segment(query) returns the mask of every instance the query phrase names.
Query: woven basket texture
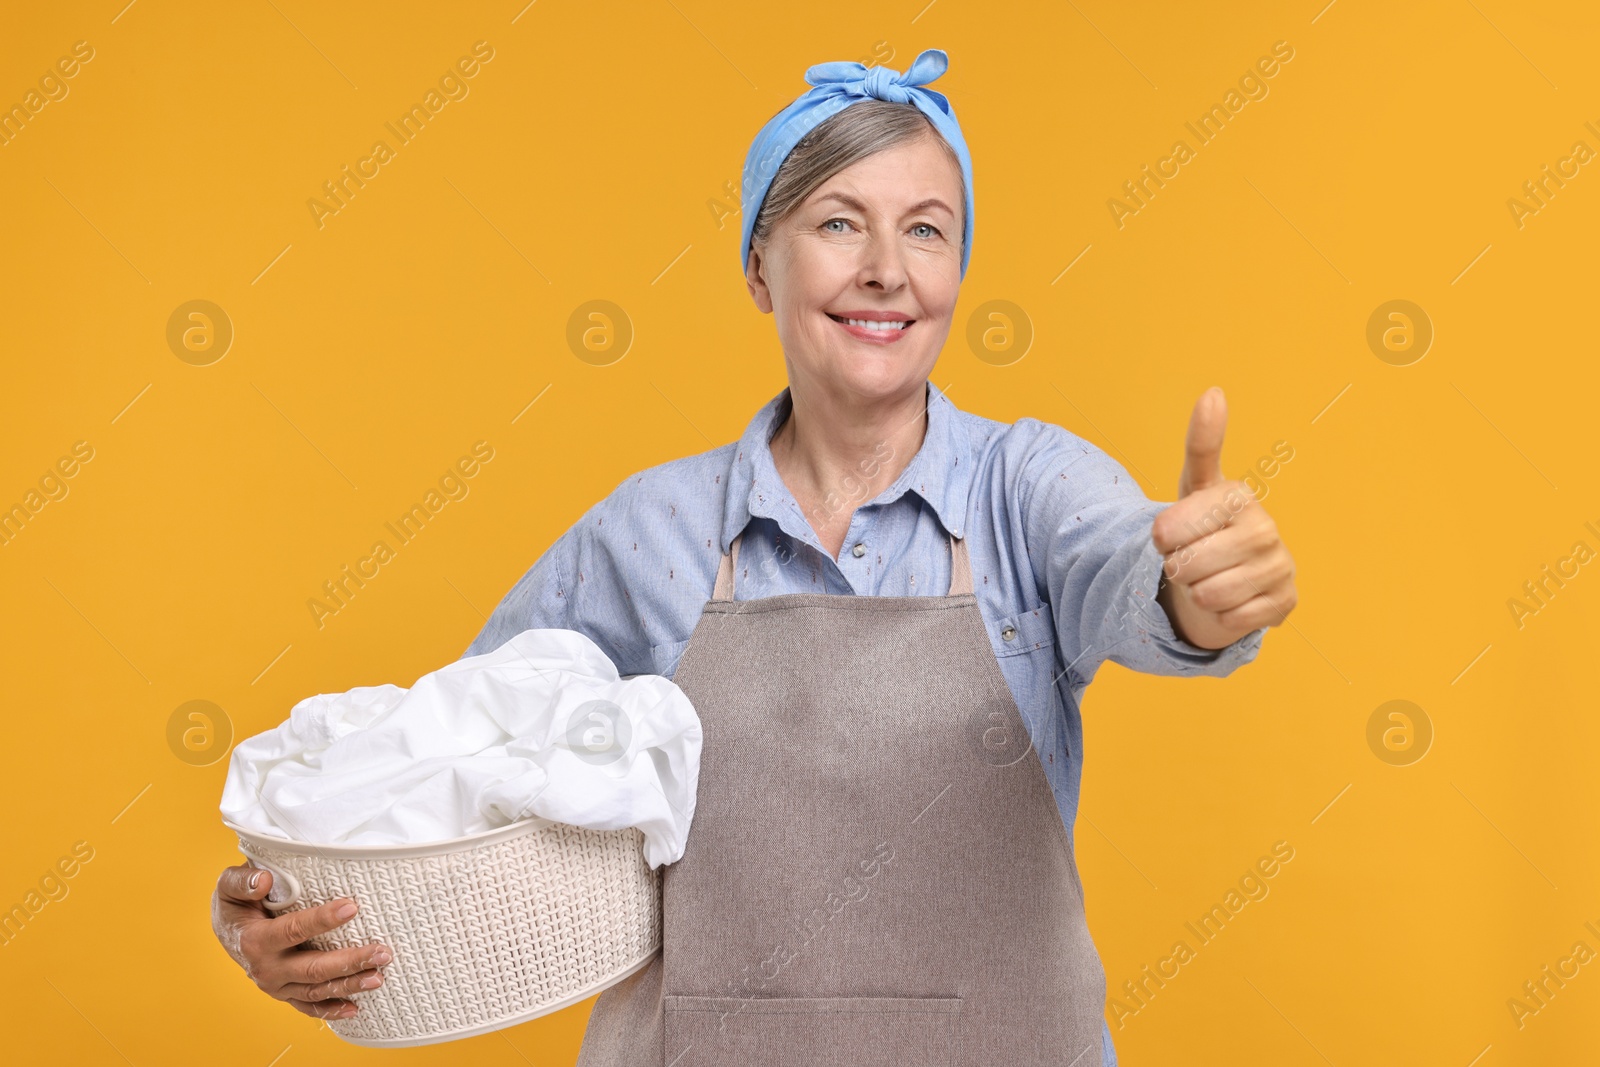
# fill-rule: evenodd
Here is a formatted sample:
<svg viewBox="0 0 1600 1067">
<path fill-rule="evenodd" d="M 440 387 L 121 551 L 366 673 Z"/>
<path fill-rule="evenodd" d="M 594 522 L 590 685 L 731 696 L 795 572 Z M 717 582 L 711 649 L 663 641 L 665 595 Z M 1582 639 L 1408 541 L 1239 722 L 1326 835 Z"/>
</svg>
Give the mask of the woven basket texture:
<svg viewBox="0 0 1600 1067">
<path fill-rule="evenodd" d="M 635 827 L 603 832 L 539 820 L 523 833 L 502 839 L 424 855 L 373 857 L 329 847 L 310 855 L 275 846 L 270 838 L 240 835 L 241 851 L 298 878 L 302 895 L 287 911 L 317 906 L 340 897 L 354 898 L 361 908 L 350 922 L 307 943 L 317 949 L 339 949 L 380 941 L 395 953 L 380 988 L 350 995 L 360 1008 L 355 1017 L 327 1022 L 338 1036 L 363 1045 L 421 1045 L 488 1032 L 546 1014 L 591 996 L 642 966 L 661 946 L 660 870 L 651 870 L 642 853 L 643 834 Z"/>
</svg>

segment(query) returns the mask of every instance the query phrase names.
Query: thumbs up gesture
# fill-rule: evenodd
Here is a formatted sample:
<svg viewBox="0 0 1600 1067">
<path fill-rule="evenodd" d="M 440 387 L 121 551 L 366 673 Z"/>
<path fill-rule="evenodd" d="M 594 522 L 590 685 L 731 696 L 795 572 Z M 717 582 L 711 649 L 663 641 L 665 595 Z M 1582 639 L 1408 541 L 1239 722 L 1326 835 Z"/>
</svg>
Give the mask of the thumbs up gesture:
<svg viewBox="0 0 1600 1067">
<path fill-rule="evenodd" d="M 1197 647 L 1219 650 L 1260 627 L 1280 625 L 1297 603 L 1293 559 L 1279 537 L 1276 524 L 1243 481 L 1225 479 L 1220 463 L 1227 413 L 1222 389 L 1212 386 L 1196 403 L 1189 424 L 1177 502 L 1157 515 L 1150 536 L 1164 557 L 1163 577 L 1156 597 L 1180 638 Z"/>
</svg>

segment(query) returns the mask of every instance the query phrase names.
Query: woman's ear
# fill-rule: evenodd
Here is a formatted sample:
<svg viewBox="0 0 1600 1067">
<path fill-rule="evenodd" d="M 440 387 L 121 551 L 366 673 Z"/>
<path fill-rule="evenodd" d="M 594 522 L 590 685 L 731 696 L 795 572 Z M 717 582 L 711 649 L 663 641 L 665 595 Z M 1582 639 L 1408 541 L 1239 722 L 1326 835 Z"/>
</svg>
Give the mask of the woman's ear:
<svg viewBox="0 0 1600 1067">
<path fill-rule="evenodd" d="M 747 287 L 753 300 L 760 311 L 769 314 L 774 310 L 770 292 L 764 277 L 764 261 L 761 250 L 752 243 L 746 274 Z"/>
</svg>

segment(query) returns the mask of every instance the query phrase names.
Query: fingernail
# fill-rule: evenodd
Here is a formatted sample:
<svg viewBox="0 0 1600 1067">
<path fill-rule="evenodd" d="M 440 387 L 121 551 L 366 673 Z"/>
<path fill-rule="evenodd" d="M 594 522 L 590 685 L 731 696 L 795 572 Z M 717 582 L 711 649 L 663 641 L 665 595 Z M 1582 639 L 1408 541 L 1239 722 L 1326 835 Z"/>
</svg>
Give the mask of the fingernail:
<svg viewBox="0 0 1600 1067">
<path fill-rule="evenodd" d="M 357 911 L 357 906 L 353 903 L 347 903 L 338 909 L 335 914 L 335 918 L 340 921 L 345 921 L 353 917 Z"/>
<path fill-rule="evenodd" d="M 382 982 L 382 977 L 378 975 L 372 975 L 362 980 L 359 986 L 363 989 L 373 989 L 378 987 Z"/>
<path fill-rule="evenodd" d="M 371 957 L 371 966 L 383 966 L 391 962 L 393 957 L 389 950 L 385 949 L 380 949 Z"/>
<path fill-rule="evenodd" d="M 261 872 L 258 871 L 250 877 L 247 884 L 249 891 L 253 892 L 257 889 L 261 876 Z"/>
</svg>

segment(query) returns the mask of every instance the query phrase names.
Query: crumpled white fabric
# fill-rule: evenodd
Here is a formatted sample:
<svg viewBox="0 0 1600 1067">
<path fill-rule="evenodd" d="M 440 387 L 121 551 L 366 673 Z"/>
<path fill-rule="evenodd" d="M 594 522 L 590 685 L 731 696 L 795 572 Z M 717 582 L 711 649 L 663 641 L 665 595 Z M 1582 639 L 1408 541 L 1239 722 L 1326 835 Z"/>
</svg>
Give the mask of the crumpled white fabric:
<svg viewBox="0 0 1600 1067">
<path fill-rule="evenodd" d="M 619 676 L 613 663 L 589 637 L 570 629 L 530 629 L 515 636 L 490 653 L 465 658 L 419 678 L 409 690 L 388 683 L 306 698 L 280 726 L 240 742 L 232 752 L 220 810 L 228 821 L 266 835 L 319 845 L 404 845 L 450 840 L 535 816 L 601 831 L 636 826 L 644 833 L 644 855 L 652 868 L 681 859 L 694 809 L 702 736 L 700 722 L 686 695 L 670 679 L 657 675 Z"/>
</svg>

